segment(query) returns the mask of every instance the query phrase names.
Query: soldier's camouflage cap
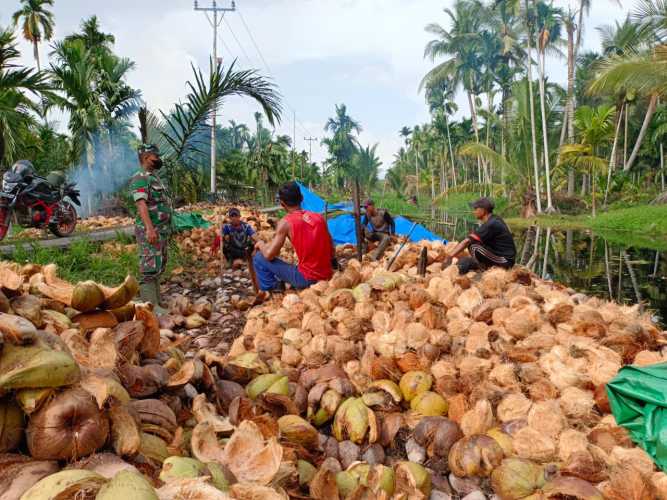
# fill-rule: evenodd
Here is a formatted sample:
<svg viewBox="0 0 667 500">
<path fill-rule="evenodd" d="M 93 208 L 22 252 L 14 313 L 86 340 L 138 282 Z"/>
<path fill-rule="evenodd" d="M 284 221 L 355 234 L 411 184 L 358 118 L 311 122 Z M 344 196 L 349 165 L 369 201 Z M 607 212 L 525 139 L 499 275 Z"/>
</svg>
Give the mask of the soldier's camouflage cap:
<svg viewBox="0 0 667 500">
<path fill-rule="evenodd" d="M 138 149 L 138 153 L 153 153 L 159 155 L 160 155 L 160 152 L 158 147 L 154 144 L 141 144 Z"/>
</svg>

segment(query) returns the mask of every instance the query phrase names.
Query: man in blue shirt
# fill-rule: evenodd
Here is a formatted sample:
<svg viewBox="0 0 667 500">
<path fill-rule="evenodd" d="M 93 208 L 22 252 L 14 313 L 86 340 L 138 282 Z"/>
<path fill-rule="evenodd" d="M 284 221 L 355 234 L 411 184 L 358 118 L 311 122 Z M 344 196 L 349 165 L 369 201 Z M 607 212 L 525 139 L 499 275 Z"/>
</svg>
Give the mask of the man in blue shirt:
<svg viewBox="0 0 667 500">
<path fill-rule="evenodd" d="M 219 250 L 221 239 L 223 243 L 223 253 L 226 260 L 230 265 L 235 260 L 240 259 L 245 260 L 248 254 L 258 240 L 258 237 L 251 225 L 241 220 L 240 212 L 238 208 L 231 208 L 228 212 L 229 223 L 224 224 L 222 228 L 221 235 L 217 235 L 213 246 L 211 252 L 215 253 Z"/>
</svg>

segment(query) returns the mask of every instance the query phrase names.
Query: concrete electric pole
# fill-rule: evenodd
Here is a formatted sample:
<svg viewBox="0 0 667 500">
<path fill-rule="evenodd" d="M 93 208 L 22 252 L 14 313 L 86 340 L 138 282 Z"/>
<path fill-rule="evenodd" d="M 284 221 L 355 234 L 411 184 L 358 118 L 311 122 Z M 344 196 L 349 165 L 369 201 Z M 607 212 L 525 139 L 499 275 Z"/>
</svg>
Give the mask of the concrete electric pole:
<svg viewBox="0 0 667 500">
<path fill-rule="evenodd" d="M 219 62 L 217 54 L 217 48 L 218 30 L 225 12 L 232 12 L 236 10 L 235 0 L 231 0 L 231 8 L 218 7 L 216 0 L 212 0 L 212 5 L 209 7 L 200 7 L 199 2 L 196 0 L 194 2 L 194 10 L 205 12 L 207 18 L 213 29 L 213 52 L 214 70 L 217 70 Z M 216 187 L 216 122 L 217 108 L 212 111 L 211 124 L 211 186 L 210 190 L 211 194 L 215 194 L 217 190 Z M 213 19 L 209 18 L 208 12 L 213 12 Z M 220 17 L 217 13 L 221 13 Z"/>
</svg>

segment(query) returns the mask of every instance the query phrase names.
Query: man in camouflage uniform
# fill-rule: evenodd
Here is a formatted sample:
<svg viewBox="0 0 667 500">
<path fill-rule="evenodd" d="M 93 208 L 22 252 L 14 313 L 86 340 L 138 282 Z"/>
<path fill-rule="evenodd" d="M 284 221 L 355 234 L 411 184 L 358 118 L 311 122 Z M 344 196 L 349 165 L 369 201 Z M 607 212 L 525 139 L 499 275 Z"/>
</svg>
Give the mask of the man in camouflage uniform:
<svg viewBox="0 0 667 500">
<path fill-rule="evenodd" d="M 153 303 L 157 313 L 165 312 L 160 306 L 159 286 L 160 276 L 165 270 L 168 257 L 168 245 L 172 229 L 172 203 L 167 189 L 157 174 L 158 170 L 163 166 L 157 146 L 145 144 L 139 148 L 138 156 L 141 168 L 132 178 L 130 182 L 130 189 L 137 208 L 137 217 L 135 223 L 135 233 L 138 246 L 140 279 L 140 295 L 142 300 Z"/>
</svg>

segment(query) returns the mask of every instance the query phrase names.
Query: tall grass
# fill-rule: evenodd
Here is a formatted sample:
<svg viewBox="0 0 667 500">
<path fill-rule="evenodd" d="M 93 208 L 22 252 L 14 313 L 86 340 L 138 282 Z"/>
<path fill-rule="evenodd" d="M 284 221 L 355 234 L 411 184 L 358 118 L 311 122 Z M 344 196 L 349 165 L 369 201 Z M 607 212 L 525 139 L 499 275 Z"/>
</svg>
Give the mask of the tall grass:
<svg viewBox="0 0 667 500">
<path fill-rule="evenodd" d="M 128 273 L 138 277 L 138 257 L 136 251 L 128 250 L 111 253 L 104 251 L 102 242 L 92 242 L 86 239 L 80 239 L 65 249 L 44 248 L 34 244 L 27 249 L 18 246 L 13 254 L 8 259 L 20 263 L 33 263 L 43 265 L 54 263 L 58 265 L 60 276 L 69 281 L 93 280 L 105 284 L 116 284 L 122 281 Z M 170 247 L 170 257 L 167 268 L 168 272 L 175 267 L 192 264 L 187 256 L 182 254 L 173 243 Z M 116 241 L 124 245 L 132 243 L 132 239 L 124 236 Z"/>
</svg>

